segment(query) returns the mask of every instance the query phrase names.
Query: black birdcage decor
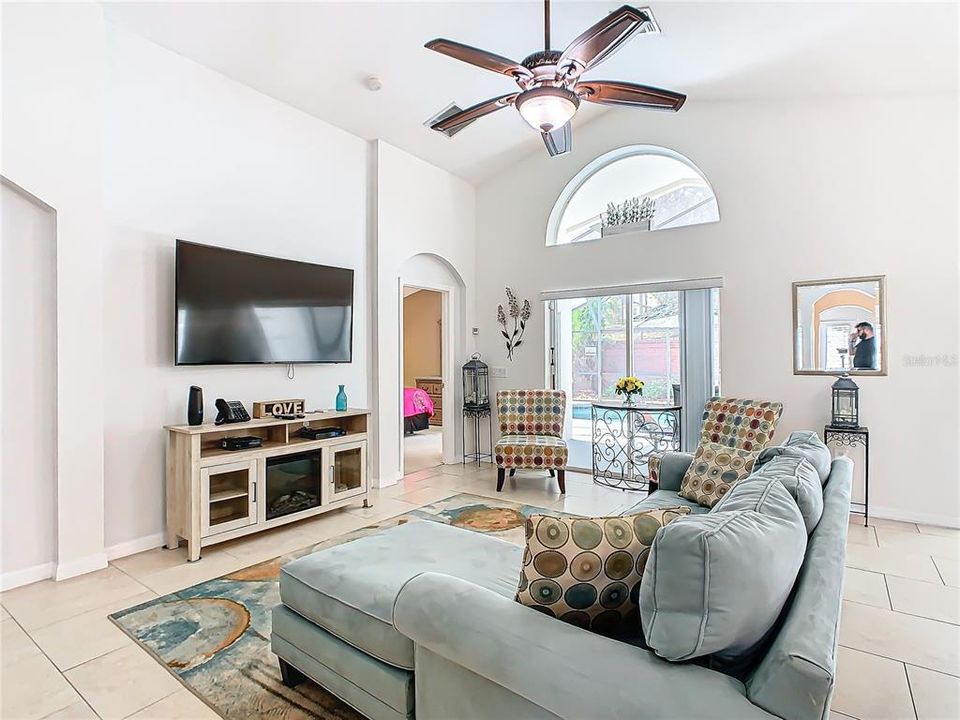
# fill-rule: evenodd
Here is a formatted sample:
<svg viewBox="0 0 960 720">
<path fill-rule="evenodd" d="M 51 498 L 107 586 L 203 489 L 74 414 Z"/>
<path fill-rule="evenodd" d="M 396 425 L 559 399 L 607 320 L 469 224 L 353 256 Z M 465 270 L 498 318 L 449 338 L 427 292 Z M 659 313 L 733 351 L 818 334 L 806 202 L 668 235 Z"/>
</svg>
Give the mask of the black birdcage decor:
<svg viewBox="0 0 960 720">
<path fill-rule="evenodd" d="M 489 391 L 488 368 L 487 364 L 481 361 L 479 353 L 475 353 L 470 360 L 462 367 L 464 409 L 484 409 L 489 408 Z"/>
<path fill-rule="evenodd" d="M 859 386 L 844 372 L 832 386 L 832 410 L 831 423 L 832 427 L 849 428 L 859 428 Z"/>
</svg>

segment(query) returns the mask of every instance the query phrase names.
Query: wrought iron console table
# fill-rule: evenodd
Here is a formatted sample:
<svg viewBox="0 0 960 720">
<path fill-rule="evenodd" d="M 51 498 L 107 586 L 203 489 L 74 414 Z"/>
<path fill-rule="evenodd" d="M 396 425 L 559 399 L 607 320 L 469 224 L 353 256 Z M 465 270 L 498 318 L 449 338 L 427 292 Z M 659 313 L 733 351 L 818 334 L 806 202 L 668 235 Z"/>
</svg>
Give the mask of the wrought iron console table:
<svg viewBox="0 0 960 720">
<path fill-rule="evenodd" d="M 611 487 L 627 490 L 645 490 L 648 485 L 647 458 L 653 453 L 680 449 L 682 405 L 645 405 L 601 402 L 592 404 L 592 465 L 594 482 Z"/>
</svg>

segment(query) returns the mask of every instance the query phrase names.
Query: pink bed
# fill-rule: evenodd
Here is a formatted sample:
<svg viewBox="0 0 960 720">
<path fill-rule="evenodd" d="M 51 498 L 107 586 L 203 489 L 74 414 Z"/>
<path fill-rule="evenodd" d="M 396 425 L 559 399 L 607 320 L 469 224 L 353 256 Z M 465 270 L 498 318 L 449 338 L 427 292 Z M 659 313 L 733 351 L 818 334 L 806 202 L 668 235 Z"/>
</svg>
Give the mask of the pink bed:
<svg viewBox="0 0 960 720">
<path fill-rule="evenodd" d="M 403 393 L 403 413 L 405 418 L 425 413 L 429 417 L 434 415 L 434 407 L 432 401 L 427 393 L 423 389 L 409 387 L 405 387 Z"/>
<path fill-rule="evenodd" d="M 423 389 L 406 387 L 403 395 L 404 413 L 404 434 L 412 434 L 429 428 L 430 417 L 434 415 L 434 406 L 428 394 Z"/>
</svg>

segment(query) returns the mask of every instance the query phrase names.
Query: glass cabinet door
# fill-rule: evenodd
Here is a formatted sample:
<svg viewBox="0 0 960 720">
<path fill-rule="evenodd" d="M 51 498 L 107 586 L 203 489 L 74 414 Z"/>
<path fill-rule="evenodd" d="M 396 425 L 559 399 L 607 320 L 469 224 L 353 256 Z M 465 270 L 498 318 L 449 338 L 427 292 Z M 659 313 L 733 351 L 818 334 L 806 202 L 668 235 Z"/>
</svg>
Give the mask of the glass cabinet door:
<svg viewBox="0 0 960 720">
<path fill-rule="evenodd" d="M 327 447 L 328 458 L 327 475 L 324 484 L 325 495 L 324 504 L 334 502 L 366 493 L 367 480 L 366 469 L 367 462 L 365 442 L 348 442 Z"/>
<path fill-rule="evenodd" d="M 255 523 L 257 519 L 257 480 L 258 460 L 250 460 L 209 467 L 201 469 L 201 538 L 237 529 Z"/>
</svg>

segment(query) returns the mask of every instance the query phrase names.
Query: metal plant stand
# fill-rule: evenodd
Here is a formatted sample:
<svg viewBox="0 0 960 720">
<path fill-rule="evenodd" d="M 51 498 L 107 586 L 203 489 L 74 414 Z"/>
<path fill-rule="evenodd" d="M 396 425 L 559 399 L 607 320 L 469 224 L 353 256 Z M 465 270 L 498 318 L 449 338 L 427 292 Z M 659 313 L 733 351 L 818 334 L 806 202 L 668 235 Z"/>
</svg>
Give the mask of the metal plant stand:
<svg viewBox="0 0 960 720">
<path fill-rule="evenodd" d="M 594 482 L 611 487 L 627 490 L 645 490 L 648 486 L 647 458 L 653 453 L 681 450 L 682 405 L 628 405 L 621 403 L 592 403 L 592 465 Z"/>
<path fill-rule="evenodd" d="M 869 432 L 867 427 L 850 428 L 827 425 L 824 429 L 824 443 L 829 447 L 832 442 L 831 455 L 837 456 L 833 448 L 852 448 L 862 445 L 864 456 L 864 500 L 863 504 L 864 526 L 868 526 L 869 512 Z M 855 506 L 860 503 L 850 503 Z"/>
<path fill-rule="evenodd" d="M 492 443 L 492 415 L 490 406 L 471 407 L 465 406 L 462 412 L 462 422 L 461 427 L 462 431 L 463 465 L 468 461 L 476 460 L 478 467 L 484 457 L 493 462 Z M 473 419 L 474 453 L 466 453 L 466 446 L 465 442 L 467 419 Z M 481 421 L 485 416 L 488 420 L 488 446 L 489 452 L 483 454 L 481 444 Z"/>
</svg>

